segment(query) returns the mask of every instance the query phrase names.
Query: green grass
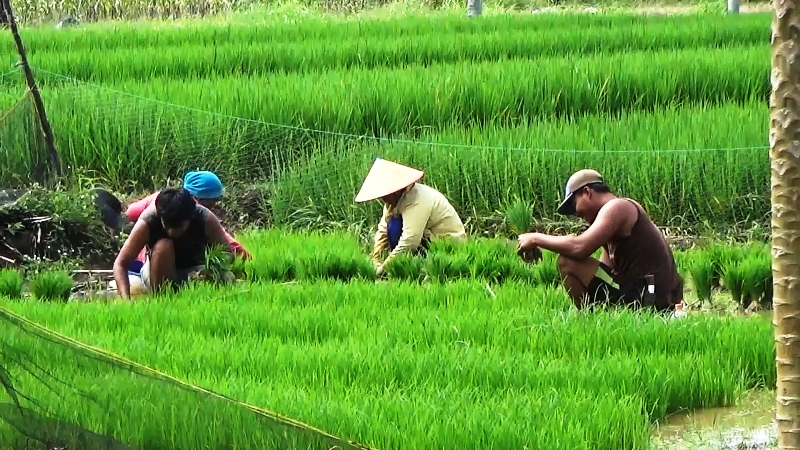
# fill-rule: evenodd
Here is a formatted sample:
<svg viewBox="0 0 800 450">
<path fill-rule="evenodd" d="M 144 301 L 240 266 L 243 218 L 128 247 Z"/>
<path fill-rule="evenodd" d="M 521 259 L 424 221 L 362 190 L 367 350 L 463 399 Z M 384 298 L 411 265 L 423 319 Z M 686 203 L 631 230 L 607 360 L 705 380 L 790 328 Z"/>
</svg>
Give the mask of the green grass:
<svg viewBox="0 0 800 450">
<path fill-rule="evenodd" d="M 24 35 L 30 48 L 29 59 L 34 66 L 83 80 L 105 83 L 132 80 L 148 80 L 154 77 L 180 80 L 197 77 L 240 76 L 263 76 L 272 73 L 306 73 L 329 69 L 394 68 L 414 64 L 473 62 L 526 58 L 558 57 L 629 51 L 655 51 L 760 45 L 766 48 L 769 42 L 765 29 L 769 27 L 769 17 L 760 14 L 729 17 L 714 15 L 684 18 L 664 17 L 650 18 L 638 17 L 621 19 L 594 16 L 569 22 L 560 17 L 540 16 L 514 17 L 491 17 L 482 22 L 460 18 L 371 22 L 339 25 L 317 24 L 312 29 L 307 21 L 291 25 L 281 23 L 251 27 L 210 25 L 175 29 L 154 33 L 123 25 L 113 31 L 51 30 L 29 31 Z M 10 65 L 16 62 L 14 48 L 6 44 Z"/>
<path fill-rule="evenodd" d="M 221 291 L 199 286 L 168 299 L 116 304 L 7 303 L 9 308 L 47 326 L 191 382 L 305 422 L 339 436 L 383 449 L 520 447 L 526 445 L 541 448 L 647 448 L 650 422 L 678 409 L 729 404 L 750 385 L 775 384 L 771 325 L 764 319 L 694 316 L 671 322 L 647 314 L 613 311 L 579 315 L 560 291 L 512 283 L 496 287 L 492 297 L 481 282 L 464 280 L 449 284 L 424 287 L 403 283 L 319 282 L 284 285 L 255 284 Z M 235 409 L 198 401 L 194 395 L 101 365 L 3 327 L 3 338 L 49 369 L 57 367 L 77 385 L 100 398 L 97 407 L 73 393 L 57 400 L 56 393 L 71 393 L 63 386 L 52 394 L 24 375 L 18 383 L 68 420 L 109 433 L 129 444 L 192 449 L 233 443 L 257 445 L 268 439 L 279 440 L 277 431 L 258 424 Z M 308 448 L 299 433 L 290 433 L 280 443 Z"/>
<path fill-rule="evenodd" d="M 534 62 L 524 59 L 495 62 L 463 62 L 389 69 L 335 69 L 310 73 L 244 77 L 228 76 L 178 79 L 153 76 L 145 82 L 132 80 L 108 81 L 105 86 L 133 94 L 196 109 L 248 119 L 357 135 L 420 134 L 453 126 L 487 125 L 508 126 L 537 118 L 566 118 L 594 114 L 613 115 L 640 110 L 649 112 L 671 106 L 711 105 L 765 100 L 769 93 L 769 49 L 765 46 L 742 46 L 731 49 L 697 49 L 599 54 L 577 59 L 570 57 L 539 58 Z M 91 109 L 103 108 L 107 111 L 125 98 L 116 93 L 87 88 L 75 92 L 61 80 L 39 72 L 43 95 L 52 110 L 58 111 L 77 99 Z"/>
</svg>

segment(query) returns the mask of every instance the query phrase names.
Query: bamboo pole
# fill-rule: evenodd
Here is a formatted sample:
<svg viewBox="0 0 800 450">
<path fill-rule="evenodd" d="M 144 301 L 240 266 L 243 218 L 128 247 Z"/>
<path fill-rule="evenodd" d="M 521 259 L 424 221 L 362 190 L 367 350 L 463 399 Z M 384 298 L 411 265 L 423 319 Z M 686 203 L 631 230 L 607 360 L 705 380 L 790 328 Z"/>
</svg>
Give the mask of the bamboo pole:
<svg viewBox="0 0 800 450">
<path fill-rule="evenodd" d="M 44 106 L 28 61 L 23 43 L 19 33 L 16 21 L 11 5 L 11 0 L 0 0 L 15 42 L 20 58 L 20 63 L 23 69 L 27 84 L 33 98 L 39 120 L 45 139 L 45 141 L 51 161 L 58 176 L 62 176 L 62 167 L 60 158 L 55 146 L 53 134 L 50 124 L 47 118 Z"/>
<path fill-rule="evenodd" d="M 797 34 L 800 29 L 800 12 L 792 1 L 773 0 L 772 41 L 772 91 L 770 99 L 770 157 L 771 175 L 773 300 L 774 307 L 773 316 L 777 377 L 776 404 L 776 419 L 778 426 L 778 448 L 782 450 L 800 450 L 800 192 L 800 65 L 800 45 Z"/>
</svg>

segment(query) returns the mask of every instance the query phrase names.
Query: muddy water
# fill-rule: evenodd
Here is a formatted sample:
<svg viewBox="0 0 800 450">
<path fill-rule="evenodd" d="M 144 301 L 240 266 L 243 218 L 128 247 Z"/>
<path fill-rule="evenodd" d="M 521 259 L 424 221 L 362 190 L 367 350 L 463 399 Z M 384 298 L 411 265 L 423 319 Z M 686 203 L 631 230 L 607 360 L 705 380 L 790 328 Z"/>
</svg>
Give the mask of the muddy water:
<svg viewBox="0 0 800 450">
<path fill-rule="evenodd" d="M 667 449 L 763 450 L 776 448 L 776 426 L 774 421 L 775 403 L 774 391 L 757 390 L 750 392 L 739 401 L 737 406 L 721 408 L 709 408 L 691 412 L 676 413 L 652 427 L 652 449 Z"/>
</svg>

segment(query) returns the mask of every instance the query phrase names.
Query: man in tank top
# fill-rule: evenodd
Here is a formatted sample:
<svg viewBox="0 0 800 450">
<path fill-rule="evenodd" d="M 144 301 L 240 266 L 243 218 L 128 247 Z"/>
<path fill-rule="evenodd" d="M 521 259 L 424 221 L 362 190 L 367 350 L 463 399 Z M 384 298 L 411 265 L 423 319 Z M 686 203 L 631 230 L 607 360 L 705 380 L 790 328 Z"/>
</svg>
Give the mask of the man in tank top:
<svg viewBox="0 0 800 450">
<path fill-rule="evenodd" d="M 171 282 L 178 286 L 188 280 L 189 274 L 204 267 L 206 251 L 209 247 L 217 245 L 230 254 L 232 250 L 226 234 L 217 217 L 209 210 L 195 201 L 190 192 L 183 188 L 167 188 L 160 191 L 154 202 L 145 209 L 138 219 L 115 261 L 113 270 L 117 288 L 121 296 L 126 299 L 130 297 L 130 287 L 127 269 L 143 248 L 146 250 L 146 259 L 140 273 L 143 281 L 148 290 L 157 290 L 166 282 Z"/>
<path fill-rule="evenodd" d="M 633 306 L 649 306 L 661 311 L 671 310 L 683 299 L 683 281 L 677 270 L 673 254 L 664 236 L 636 201 L 618 197 L 612 193 L 600 174 L 593 170 L 585 169 L 572 174 L 566 185 L 565 199 L 556 210 L 561 214 L 578 216 L 590 224 L 589 229 L 577 236 L 554 236 L 537 233 L 527 233 L 519 236 L 519 253 L 539 247 L 559 254 L 557 263 L 565 288 L 578 308 L 599 303 Z M 646 296 L 648 274 L 652 275 L 655 288 L 654 296 Z M 603 248 L 600 260 L 593 259 L 592 254 L 599 248 Z"/>
</svg>

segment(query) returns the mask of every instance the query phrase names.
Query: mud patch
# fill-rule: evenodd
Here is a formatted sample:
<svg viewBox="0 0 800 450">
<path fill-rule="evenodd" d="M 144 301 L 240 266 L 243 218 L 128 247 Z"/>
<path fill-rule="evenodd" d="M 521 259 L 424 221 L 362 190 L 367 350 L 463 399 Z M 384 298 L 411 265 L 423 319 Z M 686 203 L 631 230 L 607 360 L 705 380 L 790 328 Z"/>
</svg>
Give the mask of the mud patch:
<svg viewBox="0 0 800 450">
<path fill-rule="evenodd" d="M 652 427 L 652 448 L 658 449 L 737 450 L 763 450 L 777 448 L 777 425 L 774 420 L 775 408 L 775 392 L 768 390 L 754 390 L 747 393 L 735 407 L 705 408 L 697 411 L 676 413 Z"/>
</svg>

